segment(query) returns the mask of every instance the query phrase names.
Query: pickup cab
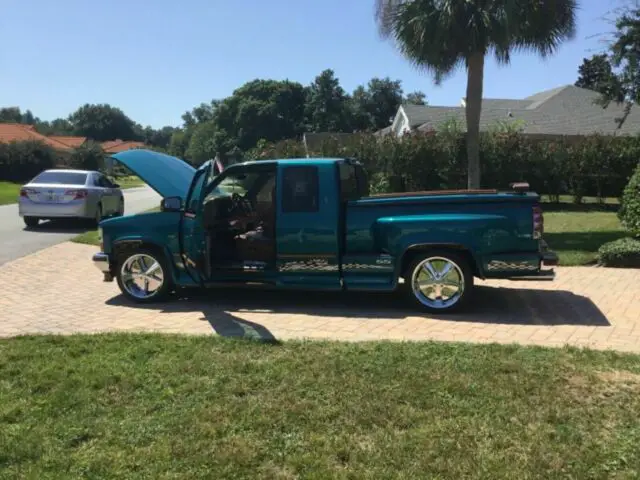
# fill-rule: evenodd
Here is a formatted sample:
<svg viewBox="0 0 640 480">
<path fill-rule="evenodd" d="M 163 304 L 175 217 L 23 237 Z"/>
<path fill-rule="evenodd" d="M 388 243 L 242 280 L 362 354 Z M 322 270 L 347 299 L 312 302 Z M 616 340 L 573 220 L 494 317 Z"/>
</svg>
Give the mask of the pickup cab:
<svg viewBox="0 0 640 480">
<path fill-rule="evenodd" d="M 103 220 L 100 224 L 101 251 L 92 258 L 107 282 L 115 279 L 123 294 L 134 302 L 158 301 L 174 290 L 189 287 L 216 287 L 232 285 L 258 285 L 294 289 L 388 292 L 398 290 L 416 307 L 431 312 L 450 312 L 464 305 L 471 297 L 474 279 L 553 280 L 555 271 L 541 267 L 557 264 L 557 257 L 543 242 L 543 218 L 538 195 L 529 191 L 526 184 L 513 185 L 509 191 L 483 190 L 447 191 L 370 195 L 365 168 L 353 159 L 312 158 L 258 161 L 232 165 L 215 175 L 211 161 L 196 169 L 178 158 L 147 150 L 128 150 L 112 157 L 134 172 L 162 196 L 160 211 Z"/>
</svg>

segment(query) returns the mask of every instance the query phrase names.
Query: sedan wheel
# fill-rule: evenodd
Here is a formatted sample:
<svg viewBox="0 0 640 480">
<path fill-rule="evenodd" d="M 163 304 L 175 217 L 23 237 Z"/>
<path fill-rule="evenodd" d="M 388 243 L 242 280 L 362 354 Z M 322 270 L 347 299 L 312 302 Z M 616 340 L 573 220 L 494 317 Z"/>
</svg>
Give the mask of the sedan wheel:
<svg viewBox="0 0 640 480">
<path fill-rule="evenodd" d="M 117 281 L 122 293 L 134 301 L 144 303 L 154 301 L 160 299 L 166 295 L 170 289 L 170 282 L 169 273 L 163 258 L 155 253 L 145 250 L 132 253 L 119 264 L 117 275 Z"/>
<path fill-rule="evenodd" d="M 23 217 L 24 222 L 26 226 L 30 228 L 37 227 L 39 224 L 39 218 L 35 217 Z"/>
<path fill-rule="evenodd" d="M 409 268 L 405 280 L 408 284 L 408 292 L 414 304 L 424 310 L 443 313 L 457 309 L 463 304 L 473 286 L 473 276 L 467 263 L 462 257 L 449 252 L 435 253 L 435 252 L 416 259 Z"/>
</svg>

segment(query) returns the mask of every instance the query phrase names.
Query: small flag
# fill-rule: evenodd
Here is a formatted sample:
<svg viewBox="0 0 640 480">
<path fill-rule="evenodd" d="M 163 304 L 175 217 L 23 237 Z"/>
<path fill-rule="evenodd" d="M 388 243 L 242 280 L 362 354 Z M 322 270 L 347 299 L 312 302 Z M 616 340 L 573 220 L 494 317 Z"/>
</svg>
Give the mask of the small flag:
<svg viewBox="0 0 640 480">
<path fill-rule="evenodd" d="M 222 172 L 224 170 L 224 166 L 221 161 L 218 155 L 217 154 L 214 160 L 214 173 L 215 171 L 216 166 L 218 170 L 218 174 Z"/>
</svg>

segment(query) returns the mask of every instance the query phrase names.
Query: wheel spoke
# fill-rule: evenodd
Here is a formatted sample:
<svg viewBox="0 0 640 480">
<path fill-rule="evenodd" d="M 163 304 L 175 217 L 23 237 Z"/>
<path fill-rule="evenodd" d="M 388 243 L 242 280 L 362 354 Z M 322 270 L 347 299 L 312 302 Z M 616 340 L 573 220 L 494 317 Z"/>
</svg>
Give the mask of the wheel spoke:
<svg viewBox="0 0 640 480">
<path fill-rule="evenodd" d="M 164 283 L 164 274 L 161 264 L 149 254 L 132 254 L 123 264 L 121 268 L 120 277 L 123 289 L 131 296 L 142 299 L 148 298 L 156 294 L 162 287 Z"/>
<path fill-rule="evenodd" d="M 419 302 L 425 306 L 435 310 L 444 310 L 452 307 L 461 299 L 464 292 L 465 278 L 462 269 L 456 262 L 449 258 L 444 256 L 433 256 L 425 259 L 417 265 L 413 271 L 410 285 L 413 291 L 413 295 Z"/>
<path fill-rule="evenodd" d="M 448 262 L 439 274 L 439 278 L 444 278 L 453 268 L 453 264 L 449 263 Z"/>
<path fill-rule="evenodd" d="M 437 278 L 437 274 L 430 261 L 426 261 L 423 266 L 423 268 L 432 280 L 434 280 Z"/>
<path fill-rule="evenodd" d="M 144 274 L 148 276 L 152 276 L 159 268 L 160 270 L 160 265 L 158 262 L 154 262 L 149 268 L 144 271 Z"/>
</svg>

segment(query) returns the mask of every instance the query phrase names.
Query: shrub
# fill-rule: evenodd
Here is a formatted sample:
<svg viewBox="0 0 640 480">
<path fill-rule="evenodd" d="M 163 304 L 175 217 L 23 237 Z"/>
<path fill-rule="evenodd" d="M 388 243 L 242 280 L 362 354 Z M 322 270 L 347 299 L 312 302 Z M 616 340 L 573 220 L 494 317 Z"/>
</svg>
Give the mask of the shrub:
<svg viewBox="0 0 640 480">
<path fill-rule="evenodd" d="M 37 141 L 25 141 L 21 142 L 11 142 L 7 144 L 0 144 L 0 180 L 5 180 L 15 182 L 24 182 L 29 180 L 44 170 L 54 166 L 57 158 L 56 153 L 52 148 L 45 144 Z"/>
<path fill-rule="evenodd" d="M 638 237 L 640 236 L 640 166 L 639 164 L 623 192 L 621 207 L 618 213 L 618 215 L 623 225 L 633 236 Z"/>
<path fill-rule="evenodd" d="M 87 142 L 86 144 L 74 149 L 69 158 L 69 165 L 73 168 L 87 170 L 101 170 L 104 166 L 104 152 L 99 144 L 92 142 Z"/>
<path fill-rule="evenodd" d="M 480 148 L 483 188 L 506 188 L 513 181 L 527 181 L 533 190 L 558 200 L 560 195 L 571 195 L 577 203 L 587 195 L 600 198 L 620 196 L 640 157 L 640 137 L 615 137 L 601 136 L 536 138 L 513 131 L 498 131 L 481 134 Z M 381 137 L 369 134 L 355 134 L 349 137 L 330 138 L 320 145 L 314 145 L 309 153 L 310 157 L 355 157 L 363 162 L 371 177 L 379 173 L 389 177 L 391 189 L 426 190 L 466 187 L 467 181 L 466 143 L 463 134 L 455 129 L 438 131 L 413 133 L 399 138 L 392 136 Z M 262 142 L 246 156 L 252 159 L 303 157 L 307 155 L 300 140 L 287 140 L 274 144 Z"/>
<path fill-rule="evenodd" d="M 612 267 L 617 267 L 640 268 L 640 240 L 629 238 L 623 238 L 612 242 L 607 243 L 601 246 L 598 252 L 598 260 L 601 265 Z"/>
</svg>

